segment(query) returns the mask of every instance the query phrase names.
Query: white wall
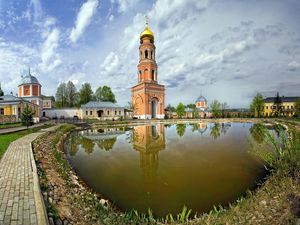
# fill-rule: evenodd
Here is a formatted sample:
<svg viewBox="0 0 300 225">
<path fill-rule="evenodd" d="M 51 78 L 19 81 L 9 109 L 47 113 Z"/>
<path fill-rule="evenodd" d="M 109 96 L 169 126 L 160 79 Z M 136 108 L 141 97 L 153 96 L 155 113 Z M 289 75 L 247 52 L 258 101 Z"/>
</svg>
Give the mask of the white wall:
<svg viewBox="0 0 300 225">
<path fill-rule="evenodd" d="M 59 119 L 60 117 L 69 118 L 74 118 L 72 117 L 76 116 L 80 117 L 80 109 L 68 108 L 64 108 L 66 109 L 44 109 L 43 112 L 43 116 L 45 112 L 45 117 L 54 118 L 52 117 L 57 117 Z"/>
</svg>

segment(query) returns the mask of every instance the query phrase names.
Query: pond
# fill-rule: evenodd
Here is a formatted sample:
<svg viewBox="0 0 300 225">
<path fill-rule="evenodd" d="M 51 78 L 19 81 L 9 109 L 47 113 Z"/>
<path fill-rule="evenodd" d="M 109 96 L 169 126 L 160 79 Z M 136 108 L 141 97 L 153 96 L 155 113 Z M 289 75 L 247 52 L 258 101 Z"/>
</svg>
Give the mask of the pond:
<svg viewBox="0 0 300 225">
<path fill-rule="evenodd" d="M 255 142 L 261 143 L 261 135 L 255 135 L 255 125 L 248 123 L 199 123 L 195 124 L 159 124 L 104 128 L 95 130 L 85 130 L 72 133 L 65 143 L 65 149 L 69 162 L 76 172 L 92 189 L 111 201 L 120 209 L 126 211 L 134 209 L 140 212 L 147 212 L 148 208 L 152 209 L 154 215 L 160 217 L 165 216 L 170 213 L 174 215 L 180 212 L 185 204 L 194 213 L 206 212 L 212 209 L 214 205 L 221 205 L 225 206 L 234 201 L 244 194 L 247 189 L 254 189 L 266 174 L 264 162 L 248 152 Z"/>
</svg>

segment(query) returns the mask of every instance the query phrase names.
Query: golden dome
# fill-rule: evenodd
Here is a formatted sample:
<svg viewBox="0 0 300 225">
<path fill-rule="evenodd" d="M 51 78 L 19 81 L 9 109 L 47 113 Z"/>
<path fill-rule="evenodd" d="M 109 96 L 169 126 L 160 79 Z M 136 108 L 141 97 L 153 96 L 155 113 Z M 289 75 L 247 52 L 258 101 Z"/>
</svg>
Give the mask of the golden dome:
<svg viewBox="0 0 300 225">
<path fill-rule="evenodd" d="M 145 37 L 149 37 L 153 39 L 154 39 L 154 34 L 150 29 L 148 26 L 148 17 L 146 17 L 146 26 L 143 32 L 142 31 L 140 35 L 140 39 L 141 39 Z"/>
<path fill-rule="evenodd" d="M 145 29 L 140 35 L 140 39 L 142 39 L 142 38 L 147 36 L 153 38 L 154 40 L 154 33 L 150 30 L 148 26 L 147 25 Z"/>
</svg>

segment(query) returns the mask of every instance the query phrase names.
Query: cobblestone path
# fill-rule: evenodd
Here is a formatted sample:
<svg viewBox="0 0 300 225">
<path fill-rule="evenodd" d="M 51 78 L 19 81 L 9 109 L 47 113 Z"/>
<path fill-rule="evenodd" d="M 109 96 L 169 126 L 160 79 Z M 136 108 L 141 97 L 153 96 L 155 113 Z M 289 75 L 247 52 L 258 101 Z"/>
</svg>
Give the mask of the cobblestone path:
<svg viewBox="0 0 300 225">
<path fill-rule="evenodd" d="M 48 224 L 43 204 L 36 171 L 36 166 L 33 157 L 31 146 L 31 142 L 41 134 L 41 132 L 37 132 L 23 137 L 11 143 L 0 162 L 0 225 L 12 224 L 18 224 L 22 225 L 31 224 Z"/>
</svg>

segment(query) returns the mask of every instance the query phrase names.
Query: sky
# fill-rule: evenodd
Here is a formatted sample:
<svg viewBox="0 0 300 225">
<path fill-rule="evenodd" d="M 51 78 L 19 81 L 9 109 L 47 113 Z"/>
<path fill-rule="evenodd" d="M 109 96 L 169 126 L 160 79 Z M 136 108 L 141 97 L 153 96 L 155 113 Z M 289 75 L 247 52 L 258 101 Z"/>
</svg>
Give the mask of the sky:
<svg viewBox="0 0 300 225">
<path fill-rule="evenodd" d="M 17 87 L 20 82 L 21 76 L 26 74 L 30 65 L 32 75 L 36 76 L 42 85 L 42 94 L 47 95 L 55 95 L 56 89 L 60 82 L 72 81 L 79 90 L 83 82 L 90 82 L 94 91 L 99 86 L 107 85 L 111 87 L 119 105 L 126 105 L 131 99 L 131 87 L 137 84 L 137 66 L 139 58 L 139 36 L 145 26 L 145 15 L 149 16 L 149 26 L 155 35 L 156 55 L 159 83 L 166 86 L 165 104 L 177 105 L 180 101 L 186 104 L 193 103 L 201 93 L 210 103 L 215 99 L 228 104 L 231 108 L 248 107 L 254 95 L 259 92 L 266 96 L 275 96 L 277 91 L 283 96 L 300 96 L 300 0 L 180 0 L 75 0 L 0 0 L 0 82 L 5 93 L 17 93 Z"/>
</svg>

